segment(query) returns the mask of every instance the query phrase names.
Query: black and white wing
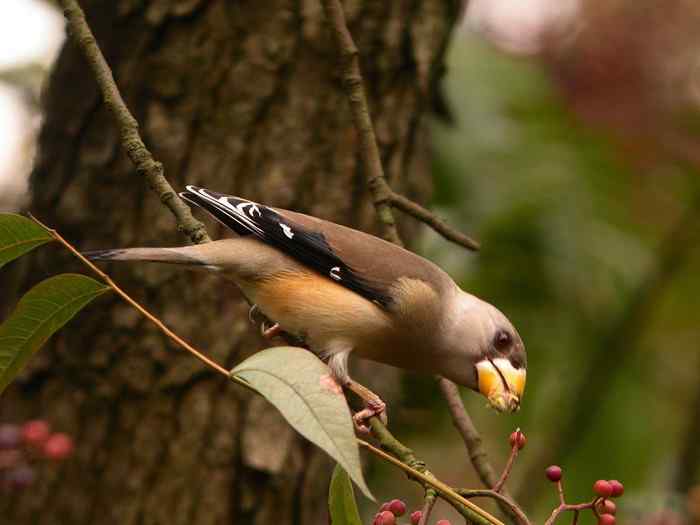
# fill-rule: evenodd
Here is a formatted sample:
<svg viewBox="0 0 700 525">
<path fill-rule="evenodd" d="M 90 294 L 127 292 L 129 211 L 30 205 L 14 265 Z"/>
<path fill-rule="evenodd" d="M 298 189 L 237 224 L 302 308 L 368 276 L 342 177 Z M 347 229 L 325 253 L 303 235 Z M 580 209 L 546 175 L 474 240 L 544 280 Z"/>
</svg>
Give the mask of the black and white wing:
<svg viewBox="0 0 700 525">
<path fill-rule="evenodd" d="M 253 236 L 277 249 L 313 270 L 335 281 L 339 284 L 384 307 L 390 306 L 391 298 L 386 287 L 378 283 L 374 283 L 363 277 L 340 257 L 329 244 L 323 232 L 313 230 L 283 216 L 272 208 L 244 199 L 215 192 L 189 185 L 180 195 L 183 199 L 204 209 L 225 226 L 242 236 Z"/>
</svg>

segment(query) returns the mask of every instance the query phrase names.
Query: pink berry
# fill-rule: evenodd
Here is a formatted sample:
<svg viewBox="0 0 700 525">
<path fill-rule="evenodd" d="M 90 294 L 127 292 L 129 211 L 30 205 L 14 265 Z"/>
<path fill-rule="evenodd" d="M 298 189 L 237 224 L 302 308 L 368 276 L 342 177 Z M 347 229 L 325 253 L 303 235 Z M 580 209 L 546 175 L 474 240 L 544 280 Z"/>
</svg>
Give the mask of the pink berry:
<svg viewBox="0 0 700 525">
<path fill-rule="evenodd" d="M 72 454 L 74 446 L 73 441 L 69 436 L 63 433 L 55 433 L 49 437 L 43 448 L 43 452 L 46 457 L 53 460 L 62 460 L 68 457 Z"/>
<path fill-rule="evenodd" d="M 388 510 L 394 514 L 397 517 L 403 516 L 406 512 L 406 506 L 404 502 L 398 499 L 395 499 L 391 501 L 390 500 Z"/>
<path fill-rule="evenodd" d="M 617 497 L 621 496 L 624 492 L 624 486 L 620 481 L 616 480 L 610 480 L 609 483 L 612 487 L 612 490 L 611 497 Z"/>
<path fill-rule="evenodd" d="M 376 516 L 375 521 L 375 525 L 395 525 L 396 521 L 395 517 L 393 513 L 387 510 L 381 512 Z"/>
<path fill-rule="evenodd" d="M 445 519 L 441 520 L 440 520 L 435 524 L 438 525 L 451 525 L 450 521 Z"/>
<path fill-rule="evenodd" d="M 390 502 L 384 502 L 380 507 L 378 513 L 383 512 L 381 511 L 389 510 L 389 508 Z"/>
<path fill-rule="evenodd" d="M 607 514 L 616 515 L 616 505 L 612 500 L 605 499 L 597 504 L 596 508 L 599 514 Z"/>
<path fill-rule="evenodd" d="M 603 514 L 599 516 L 598 521 L 598 525 L 615 525 L 616 519 L 614 515 L 610 514 Z"/>
<path fill-rule="evenodd" d="M 509 442 L 512 448 L 517 446 L 519 450 L 523 449 L 527 441 L 525 436 L 519 429 L 510 434 L 509 438 Z"/>
<path fill-rule="evenodd" d="M 22 438 L 27 445 L 39 448 L 47 441 L 50 435 L 50 427 L 46 421 L 40 420 L 33 420 L 25 423 L 22 428 Z"/>
<path fill-rule="evenodd" d="M 422 512 L 421 510 L 417 510 L 410 514 L 410 521 L 412 525 L 418 525 L 419 522 L 422 516 Z"/>
<path fill-rule="evenodd" d="M 562 468 L 556 465 L 553 465 L 548 467 L 545 471 L 546 476 L 549 481 L 553 482 L 557 482 L 561 480 L 562 476 Z"/>
<path fill-rule="evenodd" d="M 608 481 L 604 480 L 597 480 L 593 486 L 593 491 L 599 496 L 606 498 L 611 496 L 613 489 L 612 485 Z"/>
</svg>

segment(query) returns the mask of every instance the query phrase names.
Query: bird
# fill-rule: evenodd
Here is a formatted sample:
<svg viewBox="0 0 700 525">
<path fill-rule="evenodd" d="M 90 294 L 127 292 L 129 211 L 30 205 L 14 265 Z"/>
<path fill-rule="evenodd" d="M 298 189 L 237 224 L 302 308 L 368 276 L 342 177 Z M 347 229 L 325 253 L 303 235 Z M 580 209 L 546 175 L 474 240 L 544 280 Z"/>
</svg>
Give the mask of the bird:
<svg viewBox="0 0 700 525">
<path fill-rule="evenodd" d="M 505 315 L 493 305 L 461 289 L 448 274 L 432 262 L 408 250 L 367 233 L 302 213 L 268 206 L 238 197 L 188 185 L 180 195 L 185 201 L 204 210 L 237 235 L 231 237 L 191 246 L 127 248 L 85 252 L 92 260 L 168 263 L 212 272 L 234 283 L 251 304 L 250 318 L 260 314 L 274 324 L 262 324 L 263 335 L 268 338 L 286 334 L 303 343 L 326 363 L 335 382 L 357 394 L 366 404 L 353 418 L 357 427 L 366 431 L 368 418 L 376 415 L 386 419 L 386 405 L 379 396 L 350 377 L 347 358 L 351 355 L 404 369 L 441 376 L 483 395 L 490 406 L 501 412 L 513 412 L 519 409 L 525 386 L 527 363 L 525 347 L 519 333 Z"/>
</svg>

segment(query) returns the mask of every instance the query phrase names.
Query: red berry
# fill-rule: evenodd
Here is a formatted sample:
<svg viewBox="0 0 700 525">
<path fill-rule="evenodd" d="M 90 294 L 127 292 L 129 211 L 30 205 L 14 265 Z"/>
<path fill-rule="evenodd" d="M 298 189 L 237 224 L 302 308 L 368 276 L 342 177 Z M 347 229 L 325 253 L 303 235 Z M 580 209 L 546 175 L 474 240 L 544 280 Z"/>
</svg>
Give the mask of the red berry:
<svg viewBox="0 0 700 525">
<path fill-rule="evenodd" d="M 438 525 L 451 525 L 450 521 L 445 519 L 441 520 L 440 520 L 435 524 Z"/>
<path fill-rule="evenodd" d="M 546 477 L 552 482 L 557 482 L 561 480 L 562 476 L 562 468 L 556 465 L 553 465 L 548 467 L 545 471 Z"/>
<path fill-rule="evenodd" d="M 422 516 L 422 512 L 421 510 L 417 510 L 410 514 L 410 521 L 412 525 L 418 525 L 419 522 Z"/>
<path fill-rule="evenodd" d="M 612 490 L 611 497 L 617 497 L 621 496 L 624 492 L 624 486 L 620 481 L 616 480 L 610 480 L 609 483 L 612 487 Z"/>
<path fill-rule="evenodd" d="M 512 448 L 517 446 L 519 450 L 523 449 L 527 441 L 525 436 L 519 429 L 510 434 L 509 438 L 509 442 Z"/>
<path fill-rule="evenodd" d="M 398 499 L 395 499 L 391 501 L 390 500 L 388 510 L 394 514 L 397 517 L 403 516 L 406 512 L 406 506 L 404 502 Z"/>
<path fill-rule="evenodd" d="M 599 514 L 607 514 L 616 515 L 616 505 L 612 500 L 606 499 L 596 504 L 596 509 Z"/>
<path fill-rule="evenodd" d="M 33 420 L 25 423 L 22 428 L 22 436 L 25 443 L 30 446 L 41 447 L 46 442 L 50 435 L 50 427 L 46 421 L 40 420 Z"/>
<path fill-rule="evenodd" d="M 603 514 L 599 516 L 598 521 L 598 525 L 615 525 L 616 519 L 614 515 L 610 514 Z"/>
<path fill-rule="evenodd" d="M 395 517 L 393 513 L 387 510 L 386 510 L 379 513 L 376 517 L 374 521 L 375 525 L 395 525 L 396 521 Z"/>
<path fill-rule="evenodd" d="M 72 454 L 74 446 L 73 441 L 69 436 L 63 433 L 55 433 L 49 437 L 43 448 L 43 452 L 46 457 L 53 460 L 62 460 L 68 457 Z"/>
<path fill-rule="evenodd" d="M 21 430 L 18 425 L 8 424 L 0 425 L 0 450 L 5 450 L 17 448 L 21 442 L 22 436 Z"/>
<path fill-rule="evenodd" d="M 611 496 L 613 489 L 612 484 L 605 480 L 597 480 L 593 486 L 593 491 L 599 496 L 606 498 Z"/>
<path fill-rule="evenodd" d="M 378 513 L 383 512 L 381 511 L 389 510 L 389 508 L 390 502 L 384 502 L 380 507 Z"/>
</svg>

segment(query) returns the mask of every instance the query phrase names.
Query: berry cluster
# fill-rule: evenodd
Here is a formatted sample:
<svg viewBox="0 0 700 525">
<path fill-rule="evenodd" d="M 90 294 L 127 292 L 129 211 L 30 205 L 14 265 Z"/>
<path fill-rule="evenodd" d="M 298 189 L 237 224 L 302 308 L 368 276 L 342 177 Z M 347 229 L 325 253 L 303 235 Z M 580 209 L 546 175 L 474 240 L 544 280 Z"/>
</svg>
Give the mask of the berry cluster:
<svg viewBox="0 0 700 525">
<path fill-rule="evenodd" d="M 49 424 L 42 420 L 31 420 L 22 425 L 8 424 L 0 424 L 0 488 L 5 490 L 14 489 L 22 489 L 31 485 L 35 479 L 35 472 L 32 465 L 38 461 L 44 459 L 59 461 L 66 459 L 72 454 L 74 446 L 71 437 L 63 433 L 52 433 Z"/>
<path fill-rule="evenodd" d="M 398 499 L 393 499 L 393 500 L 383 503 L 374 518 L 373 525 L 399 525 L 399 521 L 396 519 L 405 515 L 407 511 L 407 507 L 405 503 Z M 418 525 L 422 516 L 422 510 L 417 510 L 412 512 L 409 517 L 411 525 Z M 451 525 L 450 521 L 442 519 L 436 522 L 436 525 Z"/>
<path fill-rule="evenodd" d="M 564 493 L 561 481 L 563 476 L 562 468 L 556 465 L 553 465 L 545 469 L 545 474 L 548 480 L 557 484 L 560 498 L 560 507 L 554 511 L 553 518 L 560 512 L 564 510 L 573 511 L 577 513 L 582 510 L 591 509 L 598 519 L 598 525 L 615 525 L 616 521 L 615 515 L 617 509 L 616 504 L 609 498 L 616 498 L 623 495 L 624 491 L 624 487 L 622 483 L 617 480 L 607 480 L 599 479 L 593 485 L 592 489 L 596 496 L 592 502 L 575 505 L 567 504 L 564 500 Z"/>
</svg>

